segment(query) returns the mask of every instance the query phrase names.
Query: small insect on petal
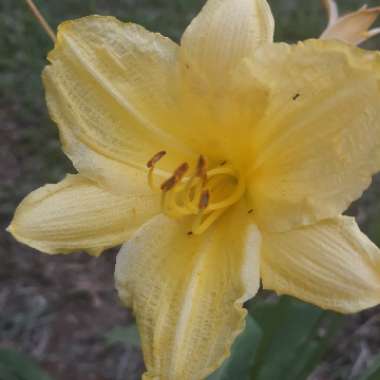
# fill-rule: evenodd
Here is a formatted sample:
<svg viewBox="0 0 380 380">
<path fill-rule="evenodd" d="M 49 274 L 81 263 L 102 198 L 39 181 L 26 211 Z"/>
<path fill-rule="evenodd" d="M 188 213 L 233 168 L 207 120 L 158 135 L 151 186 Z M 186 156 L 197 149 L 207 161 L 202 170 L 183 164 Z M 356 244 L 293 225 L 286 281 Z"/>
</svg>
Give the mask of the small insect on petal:
<svg viewBox="0 0 380 380">
<path fill-rule="evenodd" d="M 296 94 L 292 97 L 293 101 L 297 100 L 300 96 L 300 94 L 298 93 Z"/>
</svg>

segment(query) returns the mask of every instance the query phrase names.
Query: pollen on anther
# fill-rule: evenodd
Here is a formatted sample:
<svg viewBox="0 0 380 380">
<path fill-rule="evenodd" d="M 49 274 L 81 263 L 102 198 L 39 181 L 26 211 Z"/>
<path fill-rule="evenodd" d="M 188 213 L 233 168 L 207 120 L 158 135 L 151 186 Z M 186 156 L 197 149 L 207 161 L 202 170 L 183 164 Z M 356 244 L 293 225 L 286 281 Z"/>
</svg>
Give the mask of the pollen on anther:
<svg viewBox="0 0 380 380">
<path fill-rule="evenodd" d="M 160 151 L 151 158 L 147 163 L 147 167 L 150 169 L 154 167 L 156 163 L 162 159 L 166 154 L 166 151 Z"/>
<path fill-rule="evenodd" d="M 183 163 L 176 169 L 171 177 L 162 183 L 161 188 L 162 191 L 167 192 L 174 188 L 175 185 L 181 181 L 183 177 L 189 169 L 189 165 L 187 163 Z"/>
<path fill-rule="evenodd" d="M 202 181 L 204 182 L 208 181 L 207 180 L 207 162 L 204 156 L 202 155 L 200 155 L 200 156 L 197 163 L 196 172 L 196 176 L 204 180 Z"/>
<path fill-rule="evenodd" d="M 176 176 L 172 176 L 164 182 L 162 183 L 161 188 L 162 191 L 167 192 L 169 191 L 176 185 L 177 181 L 175 177 Z"/>
<path fill-rule="evenodd" d="M 210 195 L 209 190 L 206 190 L 202 192 L 199 203 L 199 209 L 203 210 L 207 208 L 209 203 L 210 197 Z"/>
<path fill-rule="evenodd" d="M 173 175 L 178 181 L 181 180 L 186 173 L 189 169 L 189 165 L 185 162 L 186 163 L 181 164 L 175 171 Z"/>
</svg>

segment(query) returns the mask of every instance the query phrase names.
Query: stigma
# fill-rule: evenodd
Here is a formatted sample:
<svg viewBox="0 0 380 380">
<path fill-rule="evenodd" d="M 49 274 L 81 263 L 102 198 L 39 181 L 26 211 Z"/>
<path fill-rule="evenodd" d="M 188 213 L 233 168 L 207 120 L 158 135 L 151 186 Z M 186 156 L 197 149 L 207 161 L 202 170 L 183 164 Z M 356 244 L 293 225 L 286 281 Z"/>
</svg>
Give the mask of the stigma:
<svg viewBox="0 0 380 380">
<path fill-rule="evenodd" d="M 148 173 L 148 184 L 155 192 L 161 192 L 161 203 L 162 211 L 170 217 L 177 219 L 185 217 L 193 217 L 193 221 L 191 231 L 187 232 L 189 236 L 202 234 L 222 216 L 228 209 L 239 201 L 244 194 L 246 189 L 245 182 L 240 173 L 233 168 L 227 161 L 222 161 L 219 165 L 209 168 L 207 160 L 202 154 L 193 168 L 185 162 L 178 166 L 171 175 L 158 186 L 154 182 L 154 172 L 160 160 L 166 155 L 166 151 L 160 151 L 151 158 L 147 163 Z"/>
</svg>

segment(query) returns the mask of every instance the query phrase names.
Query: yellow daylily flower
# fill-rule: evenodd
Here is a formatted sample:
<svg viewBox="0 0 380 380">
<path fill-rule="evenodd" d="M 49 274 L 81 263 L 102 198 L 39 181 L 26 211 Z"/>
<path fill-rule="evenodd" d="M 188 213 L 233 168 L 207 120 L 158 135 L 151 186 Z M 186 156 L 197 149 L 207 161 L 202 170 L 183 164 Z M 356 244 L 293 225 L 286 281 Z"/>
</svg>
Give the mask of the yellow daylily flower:
<svg viewBox="0 0 380 380">
<path fill-rule="evenodd" d="M 65 253 L 82 249 L 96 255 L 107 247 L 123 244 L 116 264 L 116 284 L 121 298 L 135 313 L 140 332 L 147 371 L 143 379 L 178 380 L 201 380 L 221 364 L 228 355 L 233 340 L 243 330 L 246 312 L 242 304 L 257 293 L 261 277 L 264 287 L 282 294 L 289 294 L 324 308 L 349 313 L 378 304 L 380 300 L 380 251 L 359 229 L 354 219 L 341 215 L 371 182 L 371 176 L 380 169 L 380 56 L 337 41 L 310 40 L 294 45 L 273 42 L 274 21 L 266 0 L 209 0 L 185 32 L 179 46 L 168 39 L 130 23 L 125 24 L 112 17 L 93 16 L 63 23 L 60 27 L 55 48 L 48 56 L 50 62 L 43 74 L 49 112 L 59 128 L 63 147 L 79 172 L 56 185 L 48 185 L 32 193 L 19 205 L 9 230 L 18 240 L 47 253 Z"/>
<path fill-rule="evenodd" d="M 323 3 L 327 11 L 329 19 L 328 26 L 322 34 L 320 38 L 323 39 L 337 39 L 353 45 L 359 45 L 372 37 L 380 34 L 380 28 L 376 28 L 370 29 L 380 15 L 380 7 L 369 8 L 365 5 L 357 11 L 339 17 L 338 8 L 335 0 L 322 0 Z"/>
</svg>

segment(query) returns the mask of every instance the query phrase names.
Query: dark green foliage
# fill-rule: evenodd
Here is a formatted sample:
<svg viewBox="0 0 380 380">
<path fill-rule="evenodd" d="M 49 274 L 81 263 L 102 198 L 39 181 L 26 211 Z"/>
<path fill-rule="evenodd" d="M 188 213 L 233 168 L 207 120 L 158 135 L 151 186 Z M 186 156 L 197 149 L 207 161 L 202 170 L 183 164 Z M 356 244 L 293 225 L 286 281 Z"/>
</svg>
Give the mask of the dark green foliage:
<svg viewBox="0 0 380 380">
<path fill-rule="evenodd" d="M 110 346 L 119 343 L 127 344 L 128 346 L 138 348 L 141 344 L 139 333 L 136 324 L 132 324 L 127 327 L 123 327 L 117 326 L 110 331 L 106 336 L 106 344 Z"/>
<path fill-rule="evenodd" d="M 262 329 L 254 319 L 249 314 L 246 319 L 246 328 L 237 338 L 231 350 L 231 355 L 215 373 L 208 377 L 208 380 L 233 380 L 231 379 L 248 380 L 251 378 L 251 372 L 255 362 L 255 357 L 260 344 L 263 333 Z"/>
<path fill-rule="evenodd" d="M 380 355 L 377 355 L 373 360 L 367 371 L 360 377 L 359 378 L 358 380 L 379 380 L 380 378 Z"/>
<path fill-rule="evenodd" d="M 252 375 L 253 380 L 304 380 L 317 365 L 328 347 L 329 340 L 333 337 L 341 319 L 340 315 L 322 310 L 316 307 L 288 297 L 283 297 L 273 303 L 253 303 L 250 310 L 263 331 L 263 336 Z"/>
<path fill-rule="evenodd" d="M 0 380 L 52 380 L 49 376 L 36 365 L 32 360 L 21 354 L 13 350 L 5 349 L 0 349 Z"/>
</svg>

